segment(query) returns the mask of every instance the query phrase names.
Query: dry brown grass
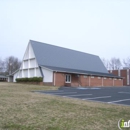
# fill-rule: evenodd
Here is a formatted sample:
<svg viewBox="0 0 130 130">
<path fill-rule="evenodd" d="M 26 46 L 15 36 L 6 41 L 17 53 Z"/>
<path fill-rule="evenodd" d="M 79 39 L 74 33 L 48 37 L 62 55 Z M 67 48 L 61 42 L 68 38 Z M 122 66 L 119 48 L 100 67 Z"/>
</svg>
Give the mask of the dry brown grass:
<svg viewBox="0 0 130 130">
<path fill-rule="evenodd" d="M 36 90 L 58 89 L 55 87 L 49 87 L 33 85 L 18 84 L 10 83 L 0 83 L 0 129 L 5 130 L 118 130 L 117 123 L 120 118 L 126 119 L 124 120 L 130 119 L 130 107 L 125 106 L 113 105 L 83 101 L 76 99 L 65 98 L 48 95 L 30 92 Z"/>
</svg>

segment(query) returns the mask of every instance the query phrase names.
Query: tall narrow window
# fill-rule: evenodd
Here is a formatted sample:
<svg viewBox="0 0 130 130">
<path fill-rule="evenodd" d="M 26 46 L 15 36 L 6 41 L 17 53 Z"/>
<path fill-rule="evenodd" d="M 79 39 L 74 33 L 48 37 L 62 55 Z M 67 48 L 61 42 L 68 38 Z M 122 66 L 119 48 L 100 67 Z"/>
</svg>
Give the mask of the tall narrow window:
<svg viewBox="0 0 130 130">
<path fill-rule="evenodd" d="M 65 82 L 67 83 L 71 83 L 71 75 L 67 74 L 65 78 L 66 78 Z"/>
</svg>

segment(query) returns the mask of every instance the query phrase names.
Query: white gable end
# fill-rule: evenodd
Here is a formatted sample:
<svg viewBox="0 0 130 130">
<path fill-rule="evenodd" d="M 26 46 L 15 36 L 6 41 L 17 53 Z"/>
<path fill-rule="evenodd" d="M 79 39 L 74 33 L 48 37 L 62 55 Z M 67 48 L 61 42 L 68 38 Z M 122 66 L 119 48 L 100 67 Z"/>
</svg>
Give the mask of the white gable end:
<svg viewBox="0 0 130 130">
<path fill-rule="evenodd" d="M 43 81 L 44 82 L 53 82 L 53 71 L 43 68 L 42 67 L 43 76 L 44 74 Z"/>
<path fill-rule="evenodd" d="M 24 59 L 25 60 L 29 58 L 29 43 L 25 52 L 23 60 Z"/>
<path fill-rule="evenodd" d="M 17 76 L 18 77 L 14 76 L 17 78 L 33 77 L 42 77 L 42 76 L 40 72 L 38 64 L 36 59 L 35 56 L 33 49 L 31 45 L 31 43 L 29 43 L 25 52 L 21 66 Z"/>
<path fill-rule="evenodd" d="M 31 44 L 29 42 L 29 58 L 35 58 L 35 57 Z"/>
<path fill-rule="evenodd" d="M 23 59 L 26 60 L 26 59 L 35 58 L 35 57 L 31 44 L 29 43 L 25 52 L 24 57 Z"/>
</svg>

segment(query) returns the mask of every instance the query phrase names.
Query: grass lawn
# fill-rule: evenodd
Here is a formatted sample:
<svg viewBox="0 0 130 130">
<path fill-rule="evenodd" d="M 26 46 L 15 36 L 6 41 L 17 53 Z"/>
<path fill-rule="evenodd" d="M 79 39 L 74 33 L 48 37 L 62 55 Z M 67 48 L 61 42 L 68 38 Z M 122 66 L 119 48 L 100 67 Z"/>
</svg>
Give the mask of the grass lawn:
<svg viewBox="0 0 130 130">
<path fill-rule="evenodd" d="M 119 130 L 117 125 L 118 119 L 122 118 L 126 120 L 130 120 L 130 107 L 127 106 L 123 106 L 107 104 L 84 101 L 76 99 L 58 97 L 54 96 L 35 93 L 34 93 L 30 91 L 37 90 L 57 89 L 57 87 L 52 87 L 33 85 L 29 85 L 13 83 L 4 83 L 0 82 L 0 130 Z"/>
</svg>

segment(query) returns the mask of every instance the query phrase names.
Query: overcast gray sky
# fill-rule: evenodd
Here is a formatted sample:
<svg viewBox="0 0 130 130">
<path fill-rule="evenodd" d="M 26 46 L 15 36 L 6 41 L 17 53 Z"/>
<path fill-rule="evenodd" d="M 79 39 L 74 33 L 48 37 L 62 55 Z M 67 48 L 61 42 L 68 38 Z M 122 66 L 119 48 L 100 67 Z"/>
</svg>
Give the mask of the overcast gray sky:
<svg viewBox="0 0 130 130">
<path fill-rule="evenodd" d="M 0 0 L 0 57 L 4 59 L 6 57 L 12 55 L 17 57 L 22 60 L 25 50 L 30 39 L 47 43 L 80 51 L 97 55 L 104 58 L 109 59 L 112 57 L 118 57 L 122 59 L 130 56 L 130 0 Z"/>
</svg>

